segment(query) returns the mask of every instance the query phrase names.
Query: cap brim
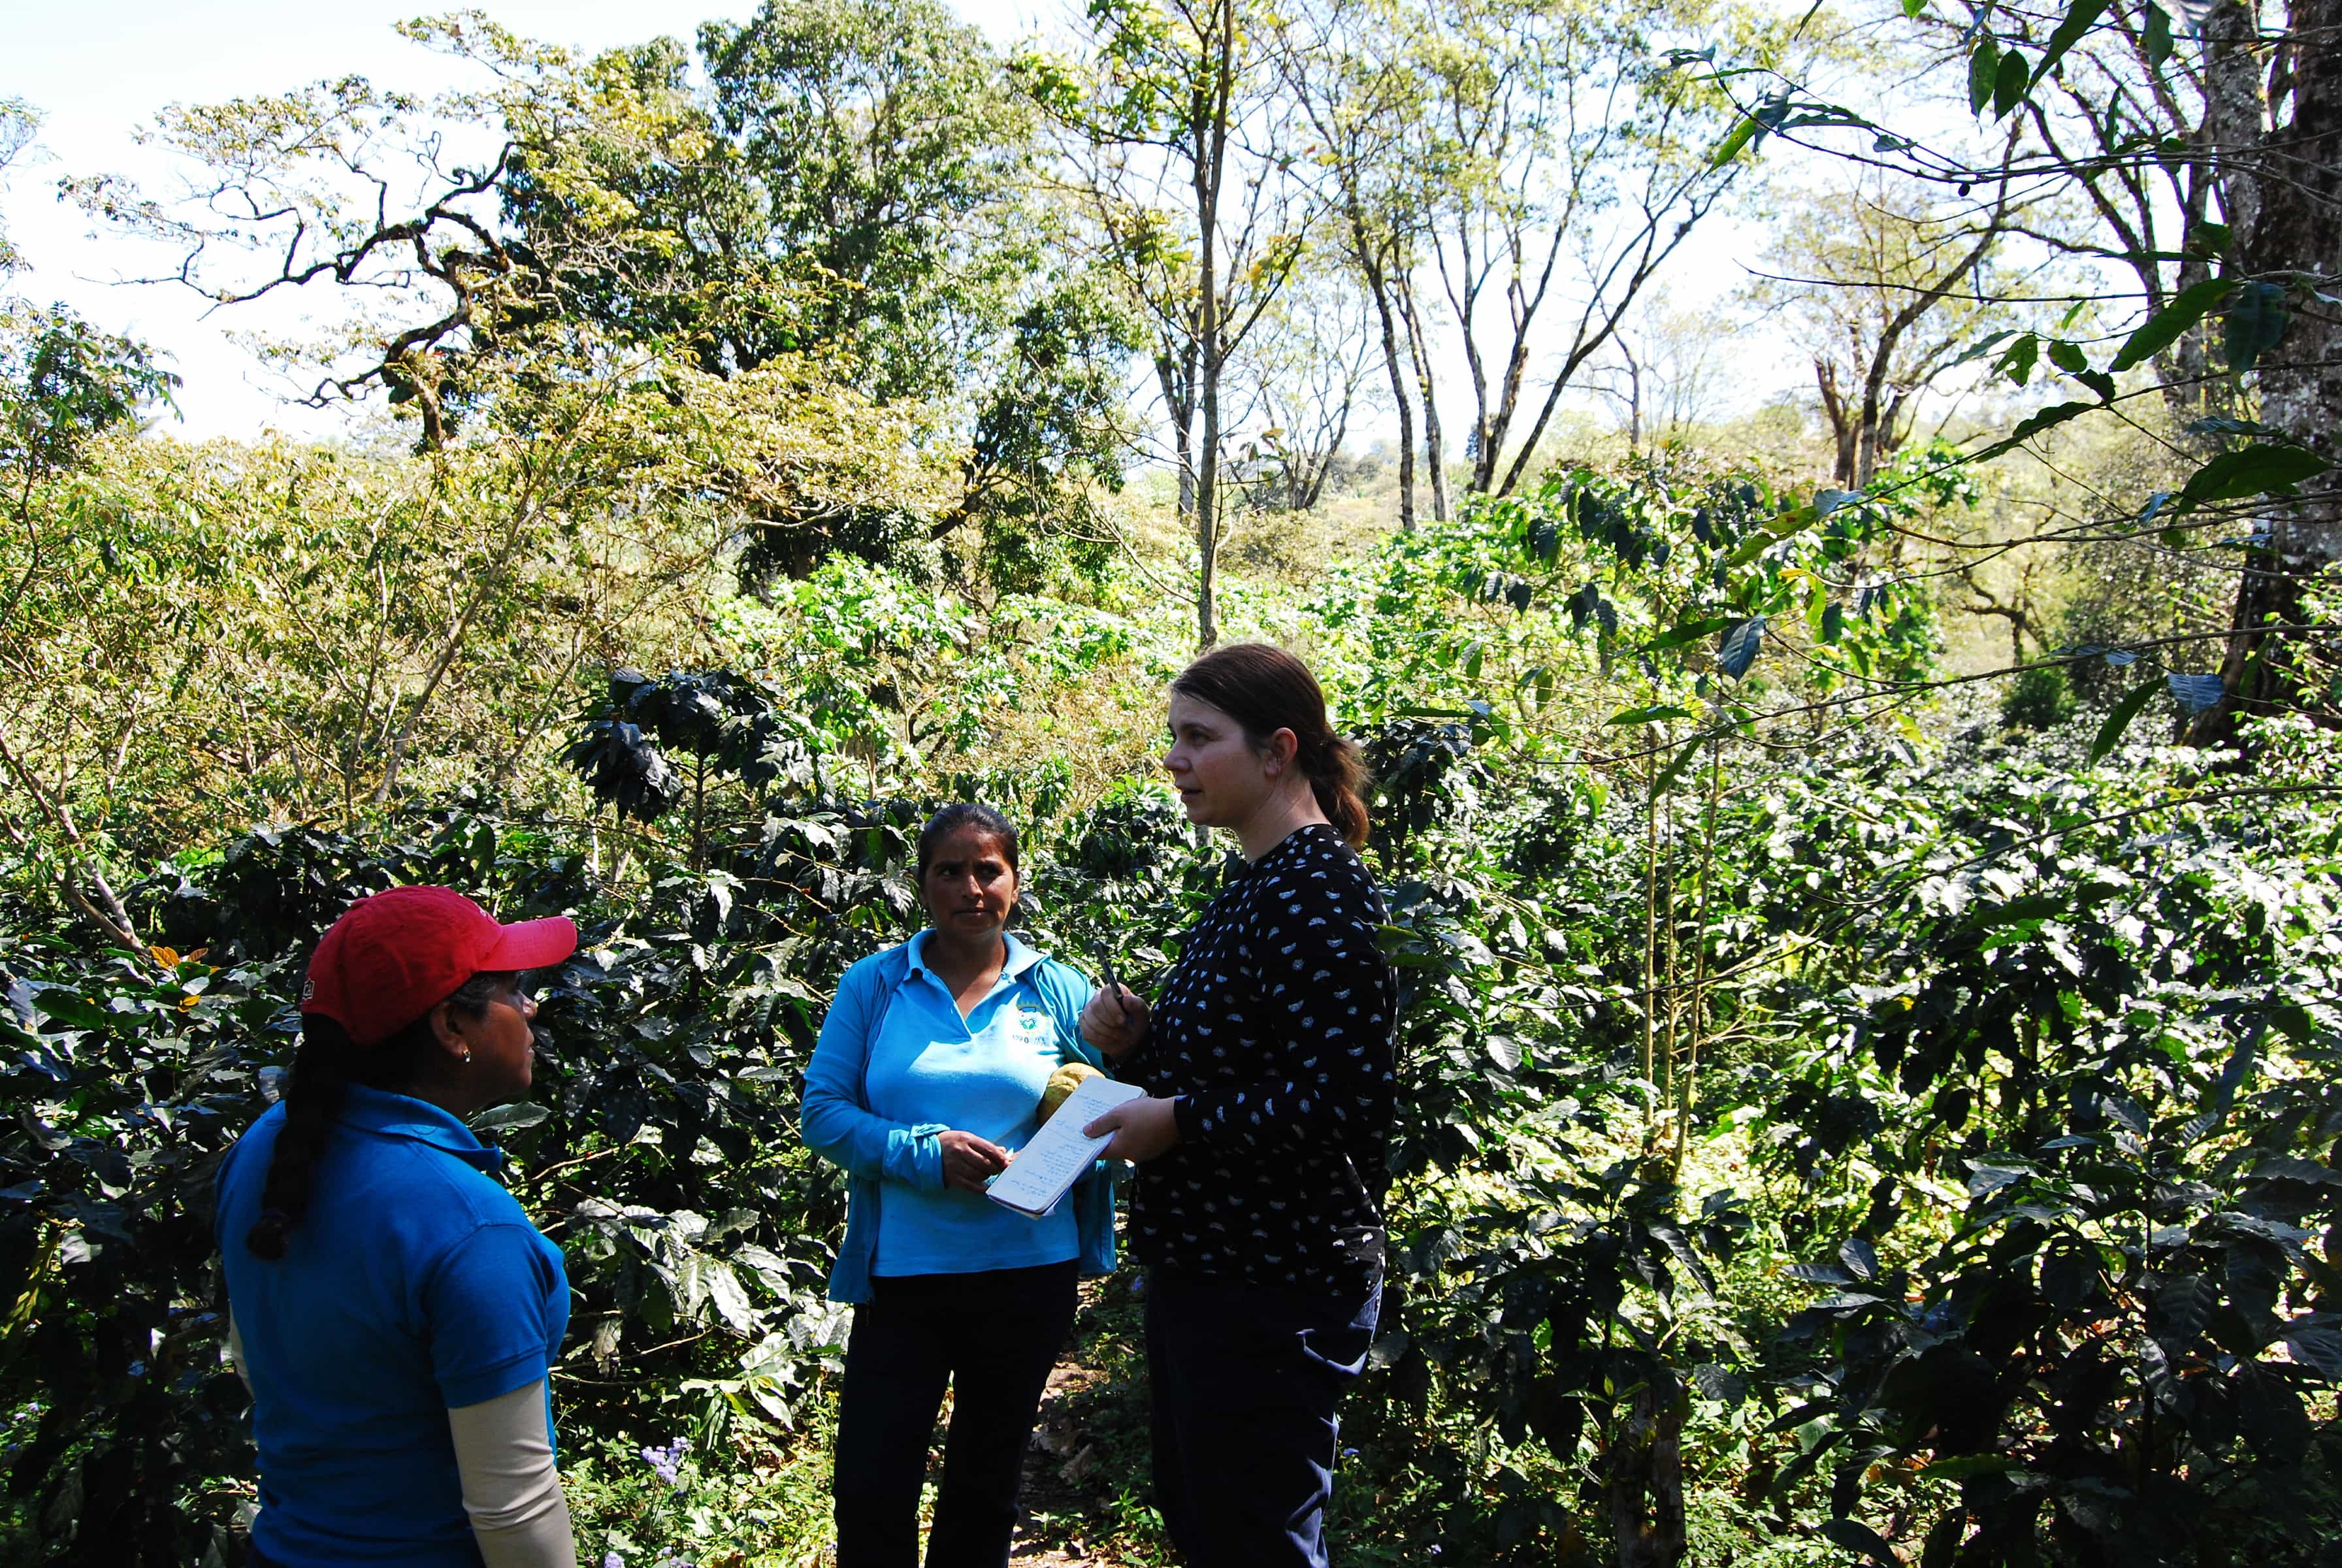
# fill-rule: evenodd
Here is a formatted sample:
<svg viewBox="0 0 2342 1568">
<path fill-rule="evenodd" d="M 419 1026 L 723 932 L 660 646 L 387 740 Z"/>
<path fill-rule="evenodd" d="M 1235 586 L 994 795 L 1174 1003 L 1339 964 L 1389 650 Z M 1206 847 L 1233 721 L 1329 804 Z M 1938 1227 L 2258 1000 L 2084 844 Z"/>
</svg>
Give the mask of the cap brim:
<svg viewBox="0 0 2342 1568">
<path fill-rule="evenodd" d="M 550 967 L 571 956 L 579 946 L 576 924 L 570 918 L 558 916 L 503 925 L 499 940 L 482 963 L 484 970 L 515 972 Z"/>
</svg>

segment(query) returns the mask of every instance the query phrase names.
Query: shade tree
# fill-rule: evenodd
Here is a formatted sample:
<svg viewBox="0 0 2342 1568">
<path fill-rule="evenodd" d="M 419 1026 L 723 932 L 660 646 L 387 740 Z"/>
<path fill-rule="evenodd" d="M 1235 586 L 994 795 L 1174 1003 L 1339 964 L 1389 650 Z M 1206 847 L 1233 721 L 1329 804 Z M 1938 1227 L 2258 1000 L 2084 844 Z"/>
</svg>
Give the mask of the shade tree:
<svg viewBox="0 0 2342 1568">
<path fill-rule="evenodd" d="M 2011 230 L 2030 208 L 2006 173 L 1982 190 L 1962 197 L 1927 185 L 1855 166 L 1829 185 L 1786 192 L 1774 199 L 1770 241 L 1750 294 L 1756 303 L 1777 308 L 1794 345 L 1811 358 L 1815 385 L 1833 441 L 1835 483 L 1849 488 L 1866 486 L 1910 435 L 1931 388 L 1963 367 L 1974 345 L 2015 322 L 2055 319 L 2041 306 L 2019 302 L 2043 293 L 2043 265 L 2017 255 Z"/>
<path fill-rule="evenodd" d="M 2213 397 L 2236 412 L 2207 414 L 2160 438 L 2188 453 L 2187 473 L 2175 489 L 2129 497 L 2094 537 L 2136 539 L 2232 572 L 2237 584 L 2229 641 L 2218 676 L 2187 675 L 2200 741 L 2231 739 L 2238 714 L 2332 710 L 2332 664 L 2315 614 L 2338 553 L 2332 432 L 2336 420 L 2331 314 L 2319 304 L 2337 266 L 2334 148 L 2342 147 L 2342 95 L 2320 43 L 2340 24 L 2318 0 L 2261 13 L 2209 11 L 2182 30 L 2159 6 L 2067 5 L 2050 25 L 1991 5 L 1973 9 L 1960 51 L 1977 135 L 1936 139 L 1783 78 L 1768 87 L 1738 86 L 1747 114 L 1718 154 L 1740 156 L 1771 140 L 1852 164 L 1883 167 L 1962 196 L 2007 178 L 2039 200 L 2109 223 L 2110 182 L 2159 214 L 2171 179 L 2177 216 L 2156 233 L 2193 238 L 2211 273 L 2184 290 L 2167 292 L 2192 255 L 2164 242 L 2117 246 L 2139 291 L 2109 284 L 2094 291 L 2105 324 L 2092 330 L 2082 309 L 2057 325 L 1977 345 L 1997 352 L 1996 371 L 2020 385 L 2045 362 L 2077 392 L 1976 443 L 1967 461 L 1997 458 L 2085 416 L 2136 419 L 2135 400 L 2149 394 L 2167 409 L 2203 405 L 2183 345 L 2191 333 L 2217 343 L 2204 373 L 2223 383 Z M 2102 145 L 2077 152 L 2030 104 L 2083 112 L 2055 91 L 2077 50 L 2144 72 L 2147 90 L 2167 96 L 2156 129 L 2101 118 Z M 1989 551 L 2064 540 L 2062 524 L 2027 540 L 1992 540 Z M 2040 145 L 2017 142 L 2011 122 L 2040 131 Z M 2192 140 L 2173 129 L 2195 115 Z"/>
<path fill-rule="evenodd" d="M 1281 94 L 1273 15 L 1250 0 L 1103 0 L 1090 10 L 1067 55 L 1031 50 L 1019 62 L 1028 93 L 1059 129 L 1068 188 L 1076 193 L 1097 237 L 1091 253 L 1115 272 L 1146 326 L 1152 366 L 1179 477 L 1182 513 L 1195 544 L 1197 644 L 1207 648 L 1218 638 L 1216 556 L 1226 529 L 1224 444 L 1235 431 L 1225 404 L 1233 365 L 1290 284 L 1321 212 L 1317 194 L 1297 174 L 1299 131 Z"/>
<path fill-rule="evenodd" d="M 1303 513 L 1316 508 L 1356 425 L 1384 402 L 1374 381 L 1376 353 L 1368 306 L 1336 258 L 1312 257 L 1246 345 L 1238 368 L 1253 410 L 1249 492 L 1256 509 Z"/>
<path fill-rule="evenodd" d="M 1667 289 L 1652 291 L 1630 320 L 1614 332 L 1605 363 L 1598 364 L 1587 385 L 1624 413 L 1630 449 L 1638 448 L 1646 434 L 1661 441 L 1684 439 L 1717 415 L 1729 382 L 1726 361 L 1737 325 L 1721 311 L 1687 309 L 1676 305 Z"/>
<path fill-rule="evenodd" d="M 322 373 L 305 395 L 315 404 L 376 397 L 414 419 L 422 449 L 444 449 L 471 425 L 507 431 L 530 414 L 524 388 L 657 363 L 716 382 L 770 372 L 795 386 L 820 381 L 906 431 L 929 468 L 958 479 L 957 499 L 933 508 L 774 510 L 772 491 L 741 494 L 744 525 L 776 536 L 750 566 L 799 571 L 831 549 L 975 572 L 993 554 L 1062 562 L 1061 524 L 1095 557 L 1080 521 L 1090 488 L 1120 483 L 1125 434 L 1109 374 L 1127 349 L 1121 320 L 1078 276 L 1044 266 L 1018 172 L 1027 146 L 995 59 L 972 32 L 941 15 L 842 5 L 776 8 L 704 34 L 697 56 L 670 39 L 586 58 L 526 41 L 475 15 L 410 24 L 407 35 L 475 66 L 489 85 L 424 101 L 350 77 L 275 95 L 166 111 L 157 130 L 193 172 L 185 199 L 162 201 L 107 177 L 75 182 L 76 195 L 97 215 L 175 249 L 168 277 L 232 305 L 305 287 L 382 302 L 299 352 Z M 938 554 L 937 541 L 972 524 L 983 542 Z"/>
</svg>

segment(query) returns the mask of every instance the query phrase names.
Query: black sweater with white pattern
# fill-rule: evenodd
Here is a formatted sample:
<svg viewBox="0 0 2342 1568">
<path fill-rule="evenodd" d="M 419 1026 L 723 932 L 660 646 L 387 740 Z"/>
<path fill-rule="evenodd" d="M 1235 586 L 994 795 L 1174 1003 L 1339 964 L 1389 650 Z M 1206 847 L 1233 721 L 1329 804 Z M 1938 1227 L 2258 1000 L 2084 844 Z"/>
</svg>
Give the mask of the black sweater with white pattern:
<svg viewBox="0 0 2342 1568">
<path fill-rule="evenodd" d="M 1299 828 L 1250 866 L 1236 872 L 1186 934 L 1178 961 L 1156 1002 L 1148 1042 L 1126 1070 L 1156 1096 L 1179 1096 L 1180 1145 L 1141 1167 L 1129 1213 L 1131 1250 L 1140 1260 L 1191 1272 L 1348 1297 L 1365 1290 L 1384 1262 L 1381 1213 L 1395 1094 L 1396 975 L 1375 944 L 1387 912 L 1357 855 L 1330 825 Z"/>
</svg>

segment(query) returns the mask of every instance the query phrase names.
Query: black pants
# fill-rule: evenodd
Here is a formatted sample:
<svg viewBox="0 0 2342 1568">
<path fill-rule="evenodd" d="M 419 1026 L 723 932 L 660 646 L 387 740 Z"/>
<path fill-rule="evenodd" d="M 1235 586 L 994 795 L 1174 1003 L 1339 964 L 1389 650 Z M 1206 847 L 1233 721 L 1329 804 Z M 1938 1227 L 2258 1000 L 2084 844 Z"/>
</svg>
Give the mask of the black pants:
<svg viewBox="0 0 2342 1568">
<path fill-rule="evenodd" d="M 1152 1402 L 1155 1496 L 1178 1554 L 1196 1568 L 1326 1568 L 1321 1532 L 1337 1449 L 1336 1402 L 1367 1360 L 1379 1307 L 1379 1282 L 1358 1300 L 1346 1300 L 1157 1268 L 1146 1282 L 1146 1333 Z"/>
<path fill-rule="evenodd" d="M 1070 1261 L 1035 1268 L 876 1279 L 872 1301 L 857 1306 L 848 1344 L 833 1481 L 838 1568 L 915 1568 L 918 1563 L 917 1511 L 932 1434 L 948 1379 L 955 1394 L 942 1481 L 926 1560 L 928 1568 L 1006 1568 L 1016 1523 L 1022 1464 L 1047 1377 L 1070 1332 L 1076 1303 L 1076 1264 Z"/>
</svg>

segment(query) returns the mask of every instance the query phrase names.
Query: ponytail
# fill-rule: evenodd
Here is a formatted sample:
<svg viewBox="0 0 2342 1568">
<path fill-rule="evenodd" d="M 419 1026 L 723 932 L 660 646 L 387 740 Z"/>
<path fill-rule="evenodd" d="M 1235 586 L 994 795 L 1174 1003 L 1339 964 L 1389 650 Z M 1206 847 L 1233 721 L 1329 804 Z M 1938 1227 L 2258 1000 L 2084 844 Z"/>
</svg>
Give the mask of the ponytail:
<svg viewBox="0 0 2342 1568">
<path fill-rule="evenodd" d="M 1370 780 L 1361 751 L 1351 740 L 1330 733 L 1316 764 L 1303 764 L 1320 810 L 1354 849 L 1364 846 L 1368 835 L 1369 819 L 1365 793 Z"/>
<path fill-rule="evenodd" d="M 285 1118 L 275 1141 L 262 1193 L 262 1213 L 245 1235 L 246 1248 L 257 1258 L 272 1262 L 284 1258 L 289 1235 L 307 1214 L 317 1168 L 351 1084 L 398 1092 L 412 1085 L 438 1042 L 428 1014 L 372 1047 L 359 1046 L 342 1024 L 318 1012 L 302 1014 L 302 1034 L 285 1094 Z M 463 1015 L 481 1017 L 498 991 L 519 977 L 510 972 L 485 972 L 474 974 L 447 999 Z"/>
<path fill-rule="evenodd" d="M 1263 643 L 1225 644 L 1199 657 L 1173 681 L 1171 690 L 1218 709 L 1236 721 L 1256 749 L 1279 729 L 1289 729 L 1296 738 L 1296 764 L 1308 780 L 1316 803 L 1331 825 L 1356 849 L 1366 845 L 1370 823 L 1365 794 L 1370 780 L 1358 746 L 1332 730 L 1322 689 L 1306 665 L 1291 653 Z"/>
</svg>

